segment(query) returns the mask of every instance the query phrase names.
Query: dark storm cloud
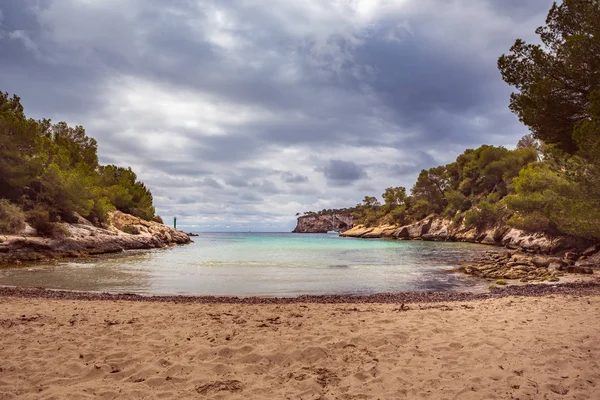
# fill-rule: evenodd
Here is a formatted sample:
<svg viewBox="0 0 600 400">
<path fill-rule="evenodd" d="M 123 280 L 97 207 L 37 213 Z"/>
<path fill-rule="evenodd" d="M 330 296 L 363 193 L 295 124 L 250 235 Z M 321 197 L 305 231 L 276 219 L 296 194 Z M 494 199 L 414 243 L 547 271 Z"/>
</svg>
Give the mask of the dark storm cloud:
<svg viewBox="0 0 600 400">
<path fill-rule="evenodd" d="M 303 175 L 296 174 L 289 172 L 286 172 L 282 173 L 282 178 L 285 183 L 297 184 L 298 183 L 305 183 L 309 181 L 308 177 Z"/>
<path fill-rule="evenodd" d="M 330 160 L 328 164 L 322 169 L 324 175 L 332 185 L 337 186 L 349 184 L 353 183 L 353 182 L 366 177 L 366 172 L 362 167 L 350 161 L 336 160 Z"/>
<path fill-rule="evenodd" d="M 381 193 L 386 186 L 410 186 L 419 170 L 451 161 L 465 148 L 487 143 L 511 145 L 526 131 L 507 109 L 509 89 L 501 80 L 495 62 L 517 37 L 531 38 L 551 4 L 551 0 L 458 2 L 426 0 L 380 3 L 358 1 L 341 6 L 335 2 L 250 2 L 234 0 L 226 2 L 137 0 L 94 2 L 75 0 L 31 1 L 5 0 L 0 3 L 0 89 L 20 95 L 29 114 L 83 125 L 98 141 L 101 162 L 132 167 L 153 191 L 158 211 L 168 217 L 177 213 L 192 224 L 220 226 L 247 221 L 264 221 L 289 229 L 296 211 L 354 205 L 366 194 Z"/>
</svg>

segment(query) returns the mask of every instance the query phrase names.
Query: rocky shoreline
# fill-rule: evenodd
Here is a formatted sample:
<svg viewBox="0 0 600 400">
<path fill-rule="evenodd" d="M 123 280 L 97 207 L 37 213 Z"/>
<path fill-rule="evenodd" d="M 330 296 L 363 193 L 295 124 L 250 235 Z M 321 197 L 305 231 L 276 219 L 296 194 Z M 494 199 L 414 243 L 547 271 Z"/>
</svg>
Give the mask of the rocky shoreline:
<svg viewBox="0 0 600 400">
<path fill-rule="evenodd" d="M 154 296 L 140 295 L 128 293 L 106 293 L 80 292 L 35 288 L 13 287 L 0 287 L 0 297 L 38 298 L 43 299 L 123 301 L 216 304 L 294 304 L 303 303 L 326 304 L 403 304 L 433 303 L 442 302 L 460 302 L 501 298 L 511 296 L 523 296 L 534 297 L 556 295 L 583 296 L 592 295 L 600 296 L 600 279 L 596 279 L 585 282 L 574 282 L 558 284 L 531 284 L 519 286 L 511 286 L 494 289 L 487 293 L 449 292 L 413 292 L 383 293 L 367 295 L 305 295 L 294 297 L 244 297 L 222 296 L 200 296 L 168 295 Z M 398 311 L 404 311 L 404 306 Z"/>
<path fill-rule="evenodd" d="M 518 250 L 525 252 L 541 254 L 563 254 L 567 252 L 580 253 L 598 244 L 591 241 L 570 236 L 552 236 L 542 233 L 529 233 L 505 226 L 498 226 L 479 230 L 474 228 L 470 229 L 465 227 L 464 224 L 456 225 L 450 220 L 433 215 L 418 222 L 404 226 L 386 225 L 367 227 L 363 225 L 358 225 L 342 233 L 341 236 L 363 238 L 388 238 L 404 240 L 449 241 L 477 243 L 505 247 L 509 249 Z"/>
<path fill-rule="evenodd" d="M 463 225 L 455 226 L 452 221 L 435 216 L 431 216 L 421 221 L 405 226 L 384 225 L 373 227 L 358 225 L 340 235 L 345 237 L 366 238 L 385 238 L 401 240 L 446 241 L 476 243 L 503 247 L 505 250 L 489 251 L 477 259 L 467 261 L 456 271 L 487 279 L 494 279 L 526 282 L 537 281 L 558 281 L 560 277 L 568 273 L 583 274 L 591 274 L 600 269 L 600 244 L 568 236 L 551 236 L 540 233 L 529 233 L 509 227 L 495 227 L 482 230 L 468 229 Z"/>
<path fill-rule="evenodd" d="M 566 252 L 562 257 L 542 255 L 534 255 L 521 252 L 508 250 L 500 251 L 487 251 L 483 254 L 459 267 L 457 271 L 486 279 L 495 279 L 502 280 L 501 284 L 508 283 L 504 281 L 518 280 L 522 282 L 529 282 L 533 281 L 540 282 L 546 281 L 555 282 L 562 276 L 568 273 L 590 275 L 600 267 L 600 254 L 597 247 L 592 247 L 582 253 Z"/>
<path fill-rule="evenodd" d="M 108 224 L 104 227 L 96 227 L 86 220 L 80 217 L 77 223 L 60 223 L 64 236 L 57 238 L 48 238 L 36 236 L 30 229 L 19 235 L 0 235 L 0 265 L 13 265 L 28 262 L 33 262 L 67 258 L 77 258 L 103 254 L 118 253 L 127 250 L 150 249 L 190 243 L 191 239 L 186 233 L 179 231 L 157 222 L 144 220 L 118 211 L 110 212 Z"/>
</svg>

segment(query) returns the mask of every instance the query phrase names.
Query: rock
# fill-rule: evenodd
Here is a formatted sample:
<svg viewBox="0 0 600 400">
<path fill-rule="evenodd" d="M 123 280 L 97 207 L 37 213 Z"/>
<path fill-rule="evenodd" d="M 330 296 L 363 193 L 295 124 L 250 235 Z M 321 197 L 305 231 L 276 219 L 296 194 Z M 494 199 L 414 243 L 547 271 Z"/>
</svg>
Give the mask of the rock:
<svg viewBox="0 0 600 400">
<path fill-rule="evenodd" d="M 572 252 L 566 252 L 564 258 L 569 261 L 576 261 L 578 260 L 580 255 L 578 253 Z"/>
<path fill-rule="evenodd" d="M 556 272 L 561 271 L 565 269 L 565 267 L 559 263 L 550 263 L 548 267 L 548 271 L 552 272 Z"/>
<path fill-rule="evenodd" d="M 537 267 L 543 267 L 545 268 L 549 266 L 550 264 L 550 260 L 547 258 L 539 257 L 535 257 L 531 259 L 532 264 L 536 266 Z"/>
<path fill-rule="evenodd" d="M 598 251 L 598 247 L 596 246 L 591 246 L 582 252 L 582 256 L 589 257 L 597 253 Z"/>
<path fill-rule="evenodd" d="M 19 233 L 19 235 L 24 236 L 37 236 L 37 230 L 32 227 L 27 223 L 26 224 L 25 222 L 24 227 Z"/>
<path fill-rule="evenodd" d="M 296 233 L 326 233 L 330 231 L 344 232 L 350 229 L 354 226 L 354 222 L 352 214 L 326 214 L 322 215 L 314 214 L 302 216 L 297 219 L 297 224 L 293 232 Z"/>
<path fill-rule="evenodd" d="M 548 258 L 547 259 L 549 264 L 556 263 L 565 266 L 568 264 L 560 258 L 558 257 L 550 257 Z"/>
<path fill-rule="evenodd" d="M 573 266 L 568 266 L 565 270 L 569 273 L 584 274 L 593 274 L 593 270 L 592 269 L 587 267 Z"/>
<path fill-rule="evenodd" d="M 584 260 L 578 261 L 573 265 L 577 266 L 581 266 L 596 269 L 600 269 L 600 253 L 597 253 L 589 257 Z"/>
<path fill-rule="evenodd" d="M 93 224 L 89 221 L 83 217 L 79 214 L 75 212 L 73 214 L 76 220 L 76 223 L 82 225 L 89 226 L 93 227 Z"/>
<path fill-rule="evenodd" d="M 109 224 L 106 229 L 87 224 L 80 223 L 72 224 L 61 223 L 61 228 L 67 233 L 66 237 L 60 239 L 51 238 L 13 236 L 5 236 L 6 240 L 0 248 L 4 249 L 0 252 L 0 264 L 51 258 L 70 257 L 78 257 L 95 254 L 102 254 L 118 252 L 133 249 L 147 249 L 175 244 L 184 244 L 190 242 L 190 238 L 183 232 L 172 229 L 156 222 L 149 222 L 133 216 L 116 211 L 109 213 Z M 139 233 L 135 235 L 125 233 L 118 228 L 132 226 L 139 228 Z"/>
<path fill-rule="evenodd" d="M 427 232 L 422 235 L 425 240 L 445 241 L 452 240 L 452 236 L 450 233 L 450 227 L 452 222 L 450 220 L 438 218 L 431 218 L 431 223 L 429 227 Z"/>
</svg>

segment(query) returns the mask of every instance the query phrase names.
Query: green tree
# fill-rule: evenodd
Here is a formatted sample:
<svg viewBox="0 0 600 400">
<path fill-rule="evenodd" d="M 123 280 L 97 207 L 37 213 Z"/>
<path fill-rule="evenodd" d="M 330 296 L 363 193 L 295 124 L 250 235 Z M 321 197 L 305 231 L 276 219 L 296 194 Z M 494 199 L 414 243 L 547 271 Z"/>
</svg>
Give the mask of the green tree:
<svg viewBox="0 0 600 400">
<path fill-rule="evenodd" d="M 87 136 L 84 127 L 78 126 L 73 128 L 62 122 L 55 124 L 46 119 L 36 121 L 25 116 L 19 97 L 0 92 L 0 197 L 17 204 L 26 212 L 28 220 L 39 228 L 40 232 L 48 234 L 60 230 L 53 227 L 52 223 L 59 220 L 72 221 L 75 212 L 97 223 L 106 221 L 108 211 L 116 209 L 150 220 L 155 216 L 152 195 L 131 169 L 98 165 L 97 141 Z"/>
<path fill-rule="evenodd" d="M 384 202 L 384 208 L 389 211 L 399 206 L 404 205 L 407 195 L 406 194 L 406 189 L 403 187 L 388 187 L 382 195 Z"/>
<path fill-rule="evenodd" d="M 547 16 L 546 25 L 539 27 L 536 31 L 541 40 L 541 44 L 528 44 L 520 39 L 516 40 L 509 53 L 501 56 L 498 65 L 503 78 L 509 84 L 519 91 L 511 95 L 510 107 L 519 117 L 521 121 L 531 129 L 536 138 L 548 144 L 552 144 L 570 154 L 575 154 L 580 147 L 573 136 L 575 127 L 590 120 L 590 105 L 593 97 L 600 89 L 600 0 L 565 0 L 559 5 L 555 2 Z"/>
<path fill-rule="evenodd" d="M 8 93 L 0 92 L 0 190 L 1 196 L 14 201 L 20 201 L 30 188 L 31 184 L 41 172 L 43 167 L 43 160 L 40 154 L 41 141 L 39 127 L 35 120 L 27 119 L 23 112 L 23 108 L 20 102 L 20 98 L 16 95 L 9 99 Z"/>
<path fill-rule="evenodd" d="M 445 207 L 447 202 L 444 196 L 445 192 L 449 187 L 450 182 L 445 166 L 439 166 L 428 170 L 422 170 L 418 177 L 416 182 L 411 190 L 413 196 L 415 200 L 419 205 L 420 215 L 422 212 L 429 213 L 440 213 Z"/>
</svg>

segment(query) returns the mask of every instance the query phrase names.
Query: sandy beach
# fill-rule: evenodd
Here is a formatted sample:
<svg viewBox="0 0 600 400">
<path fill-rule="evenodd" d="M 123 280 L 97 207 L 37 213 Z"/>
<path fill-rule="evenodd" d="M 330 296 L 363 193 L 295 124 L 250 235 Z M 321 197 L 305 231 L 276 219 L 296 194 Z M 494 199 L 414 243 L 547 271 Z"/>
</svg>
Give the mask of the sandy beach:
<svg viewBox="0 0 600 400">
<path fill-rule="evenodd" d="M 104 300 L 29 298 L 3 293 L 0 297 L 0 399 L 68 399 L 91 398 L 177 399 L 186 398 L 235 399 L 381 399 L 408 398 L 460 399 L 597 399 L 600 394 L 600 292 L 596 287 L 584 295 L 560 294 L 537 297 L 508 297 L 463 301 L 395 304 L 357 303 L 322 304 L 297 302 L 290 304 L 249 304 Z"/>
</svg>

